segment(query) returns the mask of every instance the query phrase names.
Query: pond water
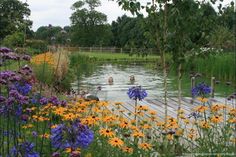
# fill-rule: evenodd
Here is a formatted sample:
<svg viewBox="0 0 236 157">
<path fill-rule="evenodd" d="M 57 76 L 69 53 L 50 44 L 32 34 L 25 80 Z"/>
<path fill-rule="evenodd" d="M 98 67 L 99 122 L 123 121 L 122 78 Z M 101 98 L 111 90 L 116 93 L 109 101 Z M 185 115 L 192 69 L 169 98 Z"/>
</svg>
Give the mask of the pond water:
<svg viewBox="0 0 236 157">
<path fill-rule="evenodd" d="M 87 65 L 79 70 L 78 76 L 78 80 L 72 84 L 72 88 L 77 91 L 82 90 L 87 91 L 92 94 L 97 95 L 101 100 L 118 101 L 125 101 L 129 99 L 127 92 L 130 87 L 137 86 L 141 86 L 146 90 L 148 94 L 148 98 L 160 97 L 164 96 L 163 80 L 163 76 L 161 71 L 160 71 L 155 68 L 151 68 L 143 64 L 109 64 L 105 63 L 107 64 L 103 64 Z M 168 87 L 168 96 L 177 96 L 178 91 L 177 90 L 177 83 L 176 76 L 169 74 L 167 79 Z M 216 93 L 214 94 L 219 97 L 224 97 L 232 92 L 233 92 L 233 88 L 226 87 L 223 85 L 217 85 L 215 89 Z M 183 96 L 191 96 L 191 84 L 189 76 L 185 76 L 182 82 Z M 206 80 L 203 78 L 196 81 L 201 82 L 203 81 L 210 85 L 210 80 Z M 134 75 L 136 81 L 132 82 L 130 80 L 130 75 Z M 109 84 L 108 80 L 109 76 L 113 78 L 113 84 Z M 100 86 L 101 90 L 96 89 Z"/>
</svg>

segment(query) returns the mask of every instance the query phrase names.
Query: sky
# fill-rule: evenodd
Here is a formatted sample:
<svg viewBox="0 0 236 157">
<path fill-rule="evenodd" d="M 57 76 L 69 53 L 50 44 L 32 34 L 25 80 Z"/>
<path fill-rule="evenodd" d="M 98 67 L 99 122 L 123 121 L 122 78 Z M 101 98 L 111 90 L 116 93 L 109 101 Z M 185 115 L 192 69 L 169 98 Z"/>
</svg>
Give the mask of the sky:
<svg viewBox="0 0 236 157">
<path fill-rule="evenodd" d="M 33 27 L 32 27 L 34 31 L 41 26 L 49 26 L 47 25 L 51 24 L 54 26 L 62 26 L 70 25 L 70 21 L 69 17 L 70 17 L 72 13 L 71 6 L 78 0 L 20 0 L 29 4 L 29 8 L 31 9 L 31 14 L 29 18 L 29 19 L 33 21 Z M 129 16 L 133 16 L 128 12 L 123 11 L 121 7 L 118 6 L 118 3 L 116 3 L 116 0 L 113 1 L 109 0 L 101 0 L 102 5 L 96 9 L 101 12 L 102 12 L 107 15 L 107 17 L 108 23 L 112 23 L 111 22 L 116 20 L 116 18 L 125 14 Z M 145 3 L 152 0 L 140 0 L 142 5 L 143 4 L 147 4 Z M 224 0 L 225 2 L 223 3 L 227 4 L 233 0 Z"/>
</svg>

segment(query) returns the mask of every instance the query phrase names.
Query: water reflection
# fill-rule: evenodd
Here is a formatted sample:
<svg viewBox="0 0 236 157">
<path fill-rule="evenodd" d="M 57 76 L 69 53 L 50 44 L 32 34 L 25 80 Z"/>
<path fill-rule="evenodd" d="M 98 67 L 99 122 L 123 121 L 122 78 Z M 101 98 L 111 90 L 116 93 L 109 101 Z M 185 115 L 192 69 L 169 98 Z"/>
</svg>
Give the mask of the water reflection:
<svg viewBox="0 0 236 157">
<path fill-rule="evenodd" d="M 127 95 L 128 88 L 135 86 L 142 86 L 148 92 L 148 97 L 157 96 L 163 96 L 163 80 L 161 72 L 159 72 L 153 69 L 148 69 L 141 65 L 134 64 L 132 65 L 119 65 L 105 64 L 103 65 L 97 65 L 96 70 L 89 76 L 84 76 L 86 75 L 81 76 L 79 80 L 73 84 L 73 88 L 77 90 L 84 90 L 88 91 L 93 94 L 97 94 L 101 100 L 110 100 L 115 101 L 122 100 L 124 101 L 129 99 Z M 101 87 L 101 90 L 97 90 L 97 87 Z M 173 91 L 168 94 L 175 94 Z M 168 79 L 169 84 L 171 80 Z"/>
</svg>

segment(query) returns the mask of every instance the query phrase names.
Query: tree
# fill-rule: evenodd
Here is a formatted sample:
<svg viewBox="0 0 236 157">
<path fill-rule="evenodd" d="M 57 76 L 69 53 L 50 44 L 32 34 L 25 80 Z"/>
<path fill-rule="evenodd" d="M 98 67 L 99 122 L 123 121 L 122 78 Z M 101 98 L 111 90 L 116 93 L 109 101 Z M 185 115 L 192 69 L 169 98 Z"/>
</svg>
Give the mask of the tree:
<svg viewBox="0 0 236 157">
<path fill-rule="evenodd" d="M 29 28 L 32 24 L 32 22 L 28 20 L 25 20 L 24 17 L 26 17 L 30 15 L 30 10 L 27 3 L 20 2 L 19 0 L 0 0 L 0 41 L 8 35 L 12 34 L 17 31 L 24 31 L 26 26 L 29 31 Z"/>
<path fill-rule="evenodd" d="M 112 43 L 114 46 L 123 47 L 131 47 L 142 48 L 151 45 L 146 45 L 146 40 L 145 33 L 144 33 L 146 30 L 144 24 L 144 20 L 143 16 L 139 16 L 134 18 L 129 17 L 125 15 L 121 16 L 123 17 L 118 17 L 117 20 L 112 22 L 112 30 L 113 36 Z"/>
<path fill-rule="evenodd" d="M 107 20 L 107 16 L 104 14 L 95 10 L 95 8 L 101 5 L 101 4 L 100 0 L 84 0 L 82 1 L 77 1 L 77 2 L 73 4 L 72 9 L 74 12 L 70 18 L 72 23 L 71 35 L 73 44 L 83 46 L 93 46 L 97 45 L 98 46 L 105 45 L 109 44 L 109 41 L 107 41 L 107 37 L 110 40 L 111 36 L 110 26 L 106 24 Z"/>
</svg>

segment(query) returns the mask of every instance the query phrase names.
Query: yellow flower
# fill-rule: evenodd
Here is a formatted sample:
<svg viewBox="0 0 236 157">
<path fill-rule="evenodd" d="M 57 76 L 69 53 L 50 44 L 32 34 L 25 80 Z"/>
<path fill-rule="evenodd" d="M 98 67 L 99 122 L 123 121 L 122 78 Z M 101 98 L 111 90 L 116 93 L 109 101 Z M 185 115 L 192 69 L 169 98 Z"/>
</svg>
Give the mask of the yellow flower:
<svg viewBox="0 0 236 157">
<path fill-rule="evenodd" d="M 184 131 L 183 129 L 177 129 L 175 135 L 178 136 L 182 136 Z"/>
<path fill-rule="evenodd" d="M 52 125 L 51 128 L 53 129 L 57 127 L 59 125 Z"/>
<path fill-rule="evenodd" d="M 224 108 L 224 105 L 216 104 L 215 104 L 211 106 L 211 110 L 212 112 L 216 112 L 219 111 L 219 110 Z"/>
<path fill-rule="evenodd" d="M 211 118 L 211 122 L 215 123 L 219 123 L 223 121 L 223 117 L 221 116 L 216 115 L 212 117 Z"/>
<path fill-rule="evenodd" d="M 111 131 L 111 129 L 100 129 L 99 133 L 103 136 L 108 137 L 113 137 L 114 136 L 114 132 Z"/>
<path fill-rule="evenodd" d="M 234 116 L 236 117 L 236 109 L 232 109 L 229 111 L 229 115 Z"/>
<path fill-rule="evenodd" d="M 58 107 L 60 108 L 55 109 L 54 113 L 57 115 L 58 115 L 62 116 L 66 110 L 66 109 L 62 107 Z"/>
<path fill-rule="evenodd" d="M 203 103 L 207 102 L 209 100 L 206 98 L 199 97 L 196 99 Z"/>
<path fill-rule="evenodd" d="M 143 110 L 143 111 L 147 111 L 149 109 L 148 106 L 147 106 L 139 105 L 141 106 L 137 106 L 136 109 L 140 111 Z"/>
<path fill-rule="evenodd" d="M 204 121 L 200 121 L 199 123 L 201 124 L 199 124 L 201 128 L 207 129 L 211 127 L 210 126 L 208 122 Z"/>
<path fill-rule="evenodd" d="M 32 128 L 34 126 L 31 124 L 26 125 L 22 126 L 23 129 Z"/>
<path fill-rule="evenodd" d="M 174 135 L 172 134 L 167 134 L 167 139 L 170 141 L 174 139 Z"/>
<path fill-rule="evenodd" d="M 144 137 L 144 134 L 142 132 L 136 131 L 131 135 L 134 137 L 141 137 L 139 138 Z"/>
<path fill-rule="evenodd" d="M 76 118 L 75 114 L 69 113 L 64 115 L 63 114 L 63 118 L 64 120 L 68 120 L 72 121 L 76 119 L 77 117 Z"/>
<path fill-rule="evenodd" d="M 109 140 L 109 144 L 115 147 L 122 147 L 124 143 L 122 140 L 116 137 L 113 137 L 115 138 L 112 138 Z"/>
<path fill-rule="evenodd" d="M 124 129 L 125 127 L 126 129 L 129 128 L 130 124 L 126 121 L 121 121 L 119 125 L 120 127 Z"/>
<path fill-rule="evenodd" d="M 150 109 L 149 114 L 153 116 L 157 114 L 157 111 L 153 110 L 151 110 Z"/>
<path fill-rule="evenodd" d="M 139 144 L 139 148 L 140 148 L 144 150 L 150 150 L 152 148 L 151 144 L 145 143 L 141 143 Z"/>
<path fill-rule="evenodd" d="M 205 112 L 208 108 L 209 107 L 203 106 L 197 106 L 194 110 L 198 112 L 202 112 L 201 113 Z"/>
<path fill-rule="evenodd" d="M 235 117 L 233 118 L 229 118 L 227 121 L 230 123 L 236 123 L 236 118 Z"/>
<path fill-rule="evenodd" d="M 122 148 L 123 152 L 126 152 L 132 154 L 133 152 L 133 148 L 129 147 L 124 147 Z"/>
<path fill-rule="evenodd" d="M 160 127 L 163 126 L 164 126 L 165 123 L 163 122 L 157 122 L 156 125 Z"/>
<path fill-rule="evenodd" d="M 141 128 L 146 129 L 151 129 L 151 126 L 148 124 L 143 124 L 145 125 L 141 126 Z"/>
<path fill-rule="evenodd" d="M 41 138 L 46 138 L 47 139 L 51 136 L 47 133 L 40 135 Z"/>
</svg>

